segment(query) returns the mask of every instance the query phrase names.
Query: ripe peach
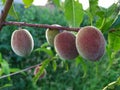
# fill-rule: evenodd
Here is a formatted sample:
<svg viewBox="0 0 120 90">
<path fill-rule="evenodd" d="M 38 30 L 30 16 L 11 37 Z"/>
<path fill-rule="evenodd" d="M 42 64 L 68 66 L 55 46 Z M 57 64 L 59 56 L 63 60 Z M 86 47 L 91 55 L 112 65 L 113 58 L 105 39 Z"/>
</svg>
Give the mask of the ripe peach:
<svg viewBox="0 0 120 90">
<path fill-rule="evenodd" d="M 29 55 L 32 51 L 34 46 L 34 42 L 32 36 L 27 30 L 23 29 L 18 29 L 20 30 L 16 30 L 12 33 L 11 40 L 11 46 L 13 51 L 19 56 L 20 56 L 24 57 Z"/>
<path fill-rule="evenodd" d="M 40 71 L 41 67 L 42 66 L 37 66 L 34 71 L 34 75 L 35 75 Z M 45 77 L 46 76 L 46 72 L 45 68 L 42 74 L 41 74 L 39 78 L 41 79 Z"/>
<path fill-rule="evenodd" d="M 82 28 L 81 28 L 78 33 L 76 39 L 76 46 L 79 53 L 83 58 L 88 59 L 94 61 L 100 60 L 99 59 L 104 55 L 105 49 L 105 45 L 106 43 L 103 35 L 100 30 L 99 30 L 96 28 L 92 26 L 86 26 Z"/>
<path fill-rule="evenodd" d="M 72 33 L 65 31 L 63 32 L 62 32 L 56 35 L 54 42 L 55 49 L 58 54 L 59 55 L 61 59 L 69 59 L 67 60 L 71 59 L 75 59 L 78 55 L 77 48 L 76 50 L 75 40 L 76 38 Z"/>
<path fill-rule="evenodd" d="M 48 43 L 52 46 L 54 46 L 54 39 L 57 34 L 61 32 L 59 30 L 49 29 L 49 27 L 46 31 L 46 39 Z M 61 25 L 54 24 L 51 26 L 59 26 Z"/>
</svg>

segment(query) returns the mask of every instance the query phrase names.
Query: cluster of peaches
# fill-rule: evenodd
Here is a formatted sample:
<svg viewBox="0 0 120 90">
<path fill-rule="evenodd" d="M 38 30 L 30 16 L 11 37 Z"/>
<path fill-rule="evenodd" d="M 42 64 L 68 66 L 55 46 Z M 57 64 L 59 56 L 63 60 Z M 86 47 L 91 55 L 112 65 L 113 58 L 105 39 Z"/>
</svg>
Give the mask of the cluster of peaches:
<svg viewBox="0 0 120 90">
<path fill-rule="evenodd" d="M 72 60 L 76 58 L 79 55 L 85 59 L 93 61 L 97 61 L 101 59 L 100 58 L 104 55 L 105 49 L 105 43 L 106 45 L 105 39 L 101 31 L 95 27 L 91 26 L 84 26 L 86 27 L 82 27 L 78 32 L 77 35 L 73 34 L 72 32 L 66 31 L 62 31 L 47 29 L 46 32 L 46 37 L 47 41 L 50 45 L 54 46 L 57 53 L 60 57 L 62 59 Z"/>
<path fill-rule="evenodd" d="M 46 32 L 46 38 L 48 43 L 55 48 L 56 52 L 59 56 L 62 59 L 71 60 L 75 59 L 79 55 L 85 59 L 93 61 L 97 61 L 100 60 L 103 55 L 104 55 L 105 51 L 106 42 L 104 37 L 101 31 L 95 27 L 93 26 L 87 26 L 80 28 L 80 29 L 76 35 L 72 32 L 68 31 L 47 29 Z M 12 33 L 11 42 L 11 46 L 13 51 L 19 56 L 25 57 L 26 56 L 30 55 L 34 47 L 34 41 L 30 32 L 25 29 L 18 29 L 20 30 L 16 30 Z M 40 67 L 36 67 L 35 72 L 37 72 Z M 58 26 L 60 25 L 56 25 L 54 26 Z"/>
</svg>

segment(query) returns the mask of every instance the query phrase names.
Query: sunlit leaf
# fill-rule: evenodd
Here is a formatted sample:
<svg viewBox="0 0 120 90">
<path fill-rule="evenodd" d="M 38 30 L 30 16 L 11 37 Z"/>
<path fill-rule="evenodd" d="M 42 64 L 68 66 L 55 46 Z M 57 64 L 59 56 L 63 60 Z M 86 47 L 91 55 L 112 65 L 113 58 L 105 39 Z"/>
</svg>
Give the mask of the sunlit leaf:
<svg viewBox="0 0 120 90">
<path fill-rule="evenodd" d="M 41 47 L 41 48 L 45 48 L 50 45 L 46 42 L 47 43 L 42 44 Z"/>
<path fill-rule="evenodd" d="M 17 21 L 19 19 L 16 11 L 13 5 L 12 5 L 10 9 L 9 14 L 10 15 L 16 19 Z"/>
<path fill-rule="evenodd" d="M 75 27 L 79 27 L 83 19 L 84 13 L 82 6 L 81 2 L 80 4 L 77 0 L 76 1 L 74 0 L 65 0 L 65 16 L 68 21 L 70 25 L 70 26 Z"/>
<path fill-rule="evenodd" d="M 1 63 L 3 73 L 8 74 L 10 73 L 9 65 L 8 62 L 7 63 L 4 59 Z"/>
<path fill-rule="evenodd" d="M 2 0 L 3 5 L 5 5 L 6 0 Z"/>
<path fill-rule="evenodd" d="M 14 8 L 14 7 L 13 3 L 9 11 L 9 15 L 13 17 L 18 20 L 18 16 Z M 2 0 L 3 5 L 5 5 L 6 1 L 7 0 Z"/>
<path fill-rule="evenodd" d="M 43 48 L 39 48 L 34 51 L 40 52 L 44 52 L 50 56 L 53 56 L 53 53 L 51 49 Z"/>
<path fill-rule="evenodd" d="M 79 60 L 83 58 L 77 57 L 75 60 L 76 68 L 80 63 L 81 61 Z"/>
<path fill-rule="evenodd" d="M 24 3 L 26 8 L 29 8 L 27 7 L 31 6 L 31 4 L 32 4 L 34 0 L 23 0 L 23 4 Z"/>
</svg>

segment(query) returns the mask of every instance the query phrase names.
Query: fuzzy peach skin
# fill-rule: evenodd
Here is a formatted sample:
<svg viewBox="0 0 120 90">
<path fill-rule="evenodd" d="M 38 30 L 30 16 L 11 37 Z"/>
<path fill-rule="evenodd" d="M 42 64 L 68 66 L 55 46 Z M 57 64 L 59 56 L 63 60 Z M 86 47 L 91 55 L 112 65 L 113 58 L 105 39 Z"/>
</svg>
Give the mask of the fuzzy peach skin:
<svg viewBox="0 0 120 90">
<path fill-rule="evenodd" d="M 19 56 L 20 56 L 24 57 L 29 55 L 32 51 L 34 46 L 34 42 L 32 36 L 27 30 L 23 29 L 18 29 L 20 30 L 16 30 L 12 33 L 11 40 L 11 46 L 13 51 Z"/>
<path fill-rule="evenodd" d="M 92 61 L 96 61 L 98 60 L 104 55 L 106 42 L 105 41 L 104 37 L 101 31 L 96 28 L 92 26 L 86 26 L 82 28 L 81 28 L 78 33 L 76 37 L 76 46 L 79 53 L 84 59 L 88 59 Z"/>
<path fill-rule="evenodd" d="M 54 46 L 54 40 L 55 36 L 60 32 L 57 30 L 53 30 L 47 29 L 46 32 L 46 39 L 49 45 Z"/>
<path fill-rule="evenodd" d="M 72 33 L 65 31 L 63 32 L 62 32 L 56 35 L 54 42 L 56 52 L 57 52 L 61 59 L 66 59 L 68 60 L 71 59 L 69 60 L 74 59 L 78 56 L 77 48 L 76 50 L 75 40 L 76 38 Z"/>
</svg>

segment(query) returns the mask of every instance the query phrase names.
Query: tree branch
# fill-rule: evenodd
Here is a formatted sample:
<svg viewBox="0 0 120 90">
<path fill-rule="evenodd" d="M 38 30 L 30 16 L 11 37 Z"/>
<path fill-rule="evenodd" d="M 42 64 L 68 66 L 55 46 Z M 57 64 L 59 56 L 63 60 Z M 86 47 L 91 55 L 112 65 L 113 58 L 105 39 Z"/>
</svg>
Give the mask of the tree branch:
<svg viewBox="0 0 120 90">
<path fill-rule="evenodd" d="M 10 9 L 12 5 L 13 0 L 7 0 L 5 4 L 4 8 L 1 14 L 0 21 L 0 30 L 1 30 L 3 25 L 2 22 L 4 22 L 7 16 Z"/>
<path fill-rule="evenodd" d="M 0 79 L 4 78 L 18 74 L 29 70 L 36 67 L 41 65 L 41 63 L 36 65 L 35 65 L 24 69 L 17 72 L 5 75 L 1 76 Z"/>
<path fill-rule="evenodd" d="M 72 28 L 61 26 L 56 26 L 45 24 L 32 24 L 24 22 L 17 22 L 10 21 L 6 22 L 3 22 L 2 25 L 9 25 L 22 26 L 26 26 L 33 27 L 44 28 L 48 28 L 58 30 L 62 30 L 73 31 L 77 32 L 81 29 L 79 28 Z"/>
</svg>

